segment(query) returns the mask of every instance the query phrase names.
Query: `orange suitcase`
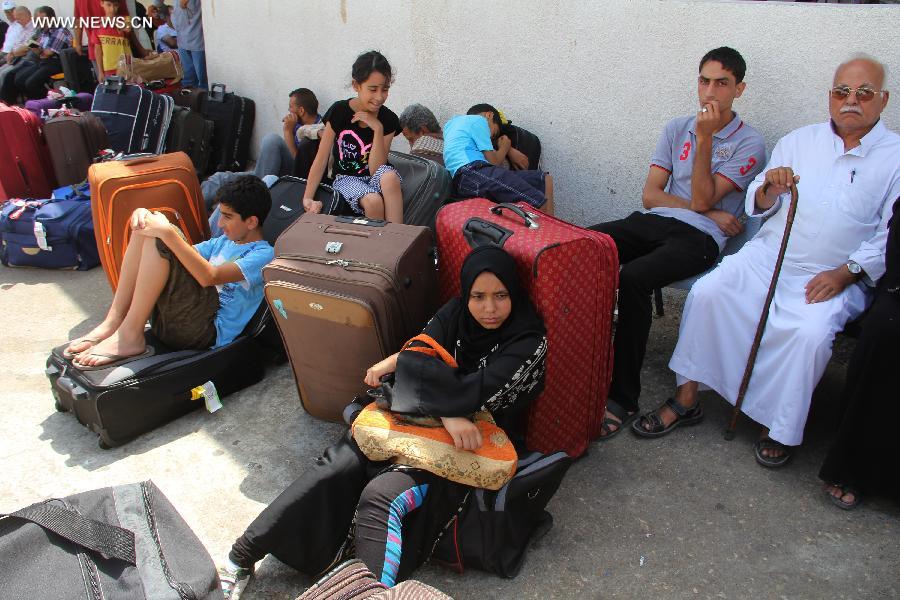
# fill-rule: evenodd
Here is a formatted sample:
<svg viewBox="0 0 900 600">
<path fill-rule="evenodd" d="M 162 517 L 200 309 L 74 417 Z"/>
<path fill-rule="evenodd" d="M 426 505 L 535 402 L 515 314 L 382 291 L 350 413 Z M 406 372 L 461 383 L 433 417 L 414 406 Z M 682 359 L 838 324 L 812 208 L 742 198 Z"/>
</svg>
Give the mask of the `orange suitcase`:
<svg viewBox="0 0 900 600">
<path fill-rule="evenodd" d="M 102 265 L 113 288 L 117 287 L 121 264 L 131 233 L 128 220 L 135 209 L 144 208 L 161 212 L 183 232 L 188 242 L 194 244 L 209 238 L 210 233 L 205 206 L 194 167 L 189 157 L 183 151 L 169 154 L 137 157 L 129 160 L 112 161 L 93 164 L 87 173 L 91 188 L 92 212 L 96 239 Z"/>
</svg>

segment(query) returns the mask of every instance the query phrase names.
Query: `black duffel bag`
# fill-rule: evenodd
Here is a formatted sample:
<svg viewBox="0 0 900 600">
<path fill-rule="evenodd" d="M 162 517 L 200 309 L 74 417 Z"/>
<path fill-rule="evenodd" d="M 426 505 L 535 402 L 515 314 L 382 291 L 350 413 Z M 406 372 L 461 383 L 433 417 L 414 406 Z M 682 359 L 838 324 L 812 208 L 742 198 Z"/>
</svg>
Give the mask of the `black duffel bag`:
<svg viewBox="0 0 900 600">
<path fill-rule="evenodd" d="M 51 499 L 0 517 L 0 562 L 3 566 L 3 575 L 0 579 L 0 598 L 118 600 L 146 598 L 156 600 L 223 599 L 219 581 L 211 558 L 197 537 L 158 488 L 150 481 L 90 491 L 59 499 Z"/>
<path fill-rule="evenodd" d="M 457 515 L 452 519 L 435 544 L 431 556 L 432 560 L 462 573 L 467 566 L 510 578 L 515 577 L 521 569 L 527 549 L 534 537 L 545 534 L 552 526 L 552 517 L 545 507 L 560 485 L 573 460 L 564 451 L 546 455 L 534 452 L 520 458 L 514 478 L 498 491 L 475 489 L 468 494 Z"/>
</svg>

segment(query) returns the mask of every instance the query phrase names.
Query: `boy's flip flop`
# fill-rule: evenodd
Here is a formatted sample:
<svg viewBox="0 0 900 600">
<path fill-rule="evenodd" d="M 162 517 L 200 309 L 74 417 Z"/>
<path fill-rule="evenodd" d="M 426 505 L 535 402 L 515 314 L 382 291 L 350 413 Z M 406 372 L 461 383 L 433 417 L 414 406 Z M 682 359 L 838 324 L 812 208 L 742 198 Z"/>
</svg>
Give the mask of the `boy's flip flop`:
<svg viewBox="0 0 900 600">
<path fill-rule="evenodd" d="M 117 355 L 98 352 L 90 352 L 85 356 L 94 356 L 110 360 L 102 364 L 85 366 L 75 362 L 72 363 L 79 371 L 90 371 L 103 369 L 115 366 L 120 363 L 128 362 L 142 358 L 153 356 L 156 350 L 151 346 L 147 346 L 144 352 L 136 355 Z"/>
<path fill-rule="evenodd" d="M 98 338 L 91 338 L 83 337 L 70 340 L 66 343 L 66 349 L 62 353 L 63 357 L 67 359 L 71 359 L 97 345 L 101 340 Z M 73 353 L 68 353 L 68 347 L 78 343 L 89 343 L 90 345 L 79 352 Z"/>
</svg>

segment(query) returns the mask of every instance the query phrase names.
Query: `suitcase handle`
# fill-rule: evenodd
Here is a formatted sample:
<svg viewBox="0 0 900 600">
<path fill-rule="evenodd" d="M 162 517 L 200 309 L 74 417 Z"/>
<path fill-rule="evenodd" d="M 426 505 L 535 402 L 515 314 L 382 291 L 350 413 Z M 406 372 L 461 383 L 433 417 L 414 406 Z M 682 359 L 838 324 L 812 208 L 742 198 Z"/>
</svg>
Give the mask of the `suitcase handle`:
<svg viewBox="0 0 900 600">
<path fill-rule="evenodd" d="M 226 85 L 219 83 L 213 83 L 210 88 L 207 98 L 208 100 L 218 102 L 223 102 L 225 98 L 226 94 Z"/>
<path fill-rule="evenodd" d="M 386 220 L 372 219 L 360 216 L 339 216 L 335 217 L 335 222 L 372 227 L 384 227 L 388 224 Z"/>
<path fill-rule="evenodd" d="M 140 153 L 136 155 L 132 155 L 136 158 L 129 159 L 126 155 L 122 160 L 125 165 L 130 166 L 145 164 L 155 162 L 158 160 L 158 155 L 147 153 Z"/>
<path fill-rule="evenodd" d="M 499 247 L 503 247 L 508 238 L 512 236 L 512 231 L 504 228 L 497 224 L 476 217 L 468 220 L 463 227 L 463 235 L 470 247 L 475 248 L 486 245 L 491 245 Z"/>
<path fill-rule="evenodd" d="M 539 228 L 539 224 L 534 220 L 535 215 L 531 215 L 515 204 L 509 203 L 500 203 L 490 209 L 493 214 L 500 215 L 504 208 L 510 210 L 523 219 L 526 226 L 530 229 L 535 229 Z"/>
<path fill-rule="evenodd" d="M 347 229 L 329 225 L 324 229 L 323 233 L 329 234 L 344 235 L 359 237 L 363 237 L 367 238 L 370 237 L 370 233 L 365 231 Z"/>
<path fill-rule="evenodd" d="M 123 77 L 116 75 L 112 75 L 107 77 L 104 81 L 104 93 L 110 92 L 119 93 L 124 89 L 125 85 L 125 81 Z"/>
</svg>

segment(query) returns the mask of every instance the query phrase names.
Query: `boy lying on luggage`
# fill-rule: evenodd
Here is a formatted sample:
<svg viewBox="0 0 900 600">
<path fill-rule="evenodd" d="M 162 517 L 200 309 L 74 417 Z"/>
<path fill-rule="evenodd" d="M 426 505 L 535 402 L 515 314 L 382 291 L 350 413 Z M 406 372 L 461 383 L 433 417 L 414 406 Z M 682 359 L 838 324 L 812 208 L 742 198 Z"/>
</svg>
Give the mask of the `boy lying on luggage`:
<svg viewBox="0 0 900 600">
<path fill-rule="evenodd" d="M 513 202 L 523 200 L 549 214 L 553 214 L 553 196 L 552 179 L 549 174 L 539 170 L 524 170 L 514 171 L 500 167 L 512 147 L 510 137 L 499 134 L 501 121 L 498 111 L 488 104 L 478 104 L 469 109 L 467 115 L 454 117 L 444 125 L 444 163 L 453 178 L 453 196 L 466 198 L 484 197 L 497 202 Z M 498 150 L 494 149 L 492 140 L 497 136 Z"/>
<path fill-rule="evenodd" d="M 262 225 L 270 209 L 271 200 L 267 187 L 255 176 L 246 176 L 224 186 L 217 193 L 222 212 L 218 223 L 224 234 L 191 247 L 180 232 L 163 214 L 140 208 L 133 213 L 131 221 L 132 234 L 123 259 L 119 284 L 106 318 L 87 335 L 72 342 L 65 351 L 81 369 L 97 369 L 128 358 L 153 353 L 145 344 L 144 327 L 149 318 L 154 336 L 170 349 L 203 349 L 226 345 L 237 337 L 258 308 L 263 298 L 262 267 L 273 259 L 273 248 L 262 237 Z"/>
</svg>

